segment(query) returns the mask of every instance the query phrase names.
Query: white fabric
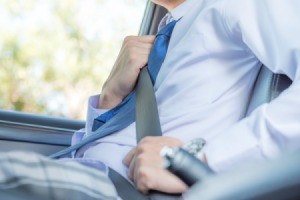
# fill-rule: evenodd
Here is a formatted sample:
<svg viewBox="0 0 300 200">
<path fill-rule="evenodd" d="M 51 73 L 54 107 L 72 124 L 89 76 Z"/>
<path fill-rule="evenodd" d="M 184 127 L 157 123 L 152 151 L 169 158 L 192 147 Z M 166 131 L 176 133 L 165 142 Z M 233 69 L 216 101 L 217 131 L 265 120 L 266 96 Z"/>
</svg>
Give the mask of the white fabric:
<svg viewBox="0 0 300 200">
<path fill-rule="evenodd" d="M 194 138 L 203 138 L 208 142 L 205 151 L 210 166 L 217 171 L 221 171 L 247 161 L 262 159 L 275 156 L 284 151 L 293 151 L 300 148 L 300 103 L 299 99 L 300 89 L 300 69 L 299 65 L 300 55 L 300 28 L 299 24 L 300 12 L 300 0 L 190 0 L 185 2 L 171 12 L 172 17 L 176 20 L 184 16 L 177 24 L 173 32 L 166 58 L 158 75 L 155 90 L 163 135 L 178 138 L 186 143 Z M 125 176 L 127 168 L 122 164 L 122 159 L 130 149 L 136 145 L 135 122 L 125 129 L 99 140 L 90 147 L 81 149 L 77 155 L 81 157 L 99 159 Z M 269 104 L 265 104 L 257 109 L 248 117 L 243 119 L 250 92 L 262 61 L 267 66 L 275 73 L 285 73 L 294 81 L 293 85 L 278 98 Z M 87 134 L 91 134 L 91 118 L 104 112 L 90 107 L 88 115 Z M 95 103 L 99 100 L 97 96 L 92 98 Z"/>
</svg>

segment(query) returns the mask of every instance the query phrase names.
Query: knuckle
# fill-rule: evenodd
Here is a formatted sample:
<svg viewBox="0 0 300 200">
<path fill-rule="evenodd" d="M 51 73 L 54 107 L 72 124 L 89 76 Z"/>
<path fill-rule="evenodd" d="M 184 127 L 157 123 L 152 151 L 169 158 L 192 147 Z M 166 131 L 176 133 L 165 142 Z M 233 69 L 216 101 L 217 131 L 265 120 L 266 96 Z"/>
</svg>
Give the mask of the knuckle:
<svg viewBox="0 0 300 200">
<path fill-rule="evenodd" d="M 131 53 L 133 49 L 132 48 L 131 42 L 125 42 L 127 43 L 123 43 L 123 48 L 122 46 L 123 50 L 124 51 L 129 54 L 130 53 Z"/>
<path fill-rule="evenodd" d="M 124 43 L 126 43 L 132 40 L 133 40 L 134 36 L 126 36 L 124 39 Z"/>
<path fill-rule="evenodd" d="M 133 40 L 125 39 L 123 43 L 123 48 L 127 50 L 128 49 L 130 49 L 128 48 L 132 46 L 132 41 Z"/>
<path fill-rule="evenodd" d="M 152 142 L 153 138 L 154 137 L 149 136 L 145 136 L 147 137 L 144 137 L 141 141 L 142 144 L 147 143 L 148 143 Z"/>
<path fill-rule="evenodd" d="M 146 168 L 142 167 L 140 167 L 137 172 L 137 177 L 140 182 L 147 182 L 149 176 L 148 175 L 148 170 L 147 172 Z"/>
<path fill-rule="evenodd" d="M 137 184 L 139 188 L 140 189 L 145 192 L 148 191 L 148 190 L 153 188 L 153 183 L 152 185 L 151 177 L 149 173 L 149 172 L 150 171 L 145 168 L 140 168 L 137 174 Z"/>
<path fill-rule="evenodd" d="M 140 155 L 138 155 L 136 159 L 136 163 L 140 166 L 142 166 L 146 161 L 145 155 L 144 157 L 141 153 Z"/>
<path fill-rule="evenodd" d="M 145 153 L 147 150 L 147 146 L 142 144 L 138 146 L 137 149 L 137 154 L 139 155 Z"/>
<path fill-rule="evenodd" d="M 141 193 L 146 194 L 147 194 L 147 189 L 142 181 L 139 180 L 139 182 L 138 180 L 136 184 L 135 182 L 136 187 Z"/>
</svg>

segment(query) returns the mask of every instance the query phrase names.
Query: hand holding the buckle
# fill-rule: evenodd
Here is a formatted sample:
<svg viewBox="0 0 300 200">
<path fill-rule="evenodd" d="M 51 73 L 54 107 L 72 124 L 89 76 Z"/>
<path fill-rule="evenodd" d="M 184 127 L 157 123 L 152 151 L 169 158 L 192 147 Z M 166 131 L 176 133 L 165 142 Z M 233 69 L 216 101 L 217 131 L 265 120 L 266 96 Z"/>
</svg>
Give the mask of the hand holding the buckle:
<svg viewBox="0 0 300 200">
<path fill-rule="evenodd" d="M 130 179 L 134 182 L 137 188 L 143 193 L 147 193 L 151 190 L 156 190 L 168 193 L 180 193 L 185 192 L 187 188 L 186 184 L 182 182 L 179 178 L 172 174 L 170 172 L 163 168 L 164 161 L 160 154 L 161 149 L 165 146 L 175 147 L 182 146 L 182 142 L 180 140 L 173 138 L 160 136 L 162 137 L 147 137 L 142 140 L 137 146 L 137 147 L 131 150 L 124 159 L 124 163 L 129 169 L 128 175 Z"/>
</svg>

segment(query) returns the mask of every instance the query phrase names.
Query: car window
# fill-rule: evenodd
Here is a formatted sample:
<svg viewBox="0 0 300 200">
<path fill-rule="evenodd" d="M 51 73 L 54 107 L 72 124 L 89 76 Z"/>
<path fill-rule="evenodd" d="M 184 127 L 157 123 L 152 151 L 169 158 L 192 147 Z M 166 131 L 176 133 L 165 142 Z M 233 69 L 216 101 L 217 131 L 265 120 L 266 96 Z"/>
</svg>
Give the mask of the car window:
<svg viewBox="0 0 300 200">
<path fill-rule="evenodd" d="M 99 93 L 104 82 L 116 58 L 124 37 L 128 35 L 137 35 L 141 24 L 147 0 L 68 0 L 0 0 L 0 105 L 1 109 L 80 119 L 84 119 L 85 115 L 88 96 Z"/>
</svg>

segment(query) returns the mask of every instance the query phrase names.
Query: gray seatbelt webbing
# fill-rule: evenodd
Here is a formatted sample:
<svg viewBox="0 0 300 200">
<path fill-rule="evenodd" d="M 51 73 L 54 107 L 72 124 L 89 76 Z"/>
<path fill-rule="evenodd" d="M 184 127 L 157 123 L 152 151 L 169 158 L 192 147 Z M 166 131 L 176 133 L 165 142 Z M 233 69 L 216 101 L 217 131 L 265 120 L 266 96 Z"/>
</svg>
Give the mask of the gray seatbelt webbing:
<svg viewBox="0 0 300 200">
<path fill-rule="evenodd" d="M 146 67 L 141 70 L 138 80 L 136 88 L 136 127 L 137 143 L 143 138 L 147 136 L 161 136 L 162 134 L 159 118 L 156 100 L 155 96 L 152 82 L 150 76 Z M 165 200 L 176 200 L 180 199 L 181 194 L 168 194 L 160 192 L 155 191 L 151 191 L 149 195 L 144 195 L 138 191 L 124 178 L 114 170 L 110 169 L 109 174 L 110 178 L 114 184 L 120 197 L 126 200 L 132 199 L 136 199 Z"/>
<path fill-rule="evenodd" d="M 147 136 L 161 136 L 162 134 L 159 118 L 156 99 L 155 97 L 153 85 L 148 71 L 147 67 L 144 67 L 141 71 L 138 80 L 136 88 L 136 130 L 137 144 L 142 139 Z"/>
<path fill-rule="evenodd" d="M 109 168 L 109 177 L 115 186 L 116 189 L 119 196 L 124 200 L 130 200 L 134 199 L 143 200 L 177 200 L 181 199 L 181 195 L 177 194 L 170 194 L 154 191 L 156 192 L 151 191 L 148 195 L 143 194 L 140 192 L 121 175 L 117 172 L 115 171 L 111 168 Z"/>
<path fill-rule="evenodd" d="M 119 196 L 124 200 L 130 200 L 134 199 L 145 200 L 149 200 L 150 198 L 146 195 L 145 195 L 140 192 L 121 175 L 117 172 L 115 171 L 111 168 L 109 168 L 109 177 L 115 186 L 116 189 Z"/>
</svg>

